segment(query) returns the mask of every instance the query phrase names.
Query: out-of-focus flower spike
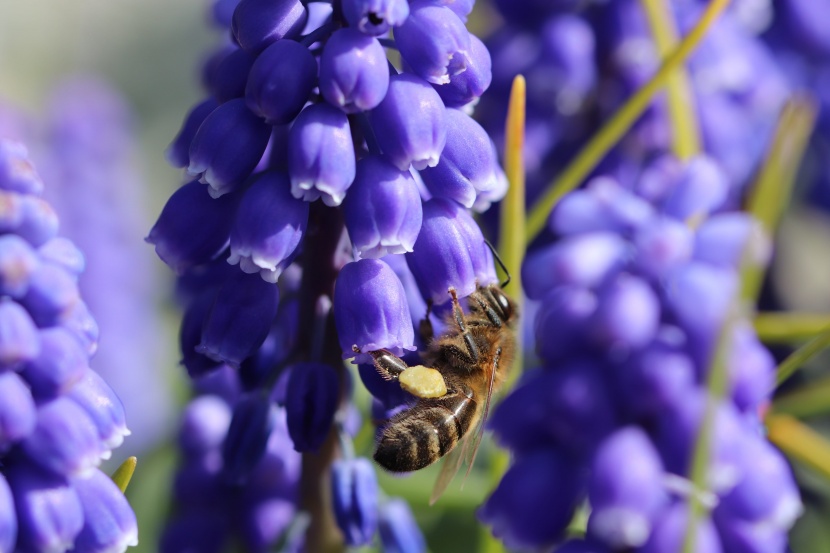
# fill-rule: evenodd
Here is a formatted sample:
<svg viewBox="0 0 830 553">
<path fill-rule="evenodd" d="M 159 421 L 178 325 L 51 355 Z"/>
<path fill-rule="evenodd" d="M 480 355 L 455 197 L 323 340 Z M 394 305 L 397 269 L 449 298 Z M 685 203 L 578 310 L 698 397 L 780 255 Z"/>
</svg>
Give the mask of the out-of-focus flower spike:
<svg viewBox="0 0 830 553">
<path fill-rule="evenodd" d="M 14 192 L 37 195 L 41 194 L 43 190 L 43 183 L 29 158 L 28 150 L 24 145 L 18 142 L 3 139 L 0 143 L 0 188 Z"/>
<path fill-rule="evenodd" d="M 309 204 L 292 196 L 290 184 L 286 175 L 274 172 L 260 173 L 252 179 L 239 204 L 230 237 L 230 255 L 227 261 L 231 264 L 238 264 L 245 273 L 258 273 L 266 282 L 275 283 L 284 269 L 290 264 L 298 252 L 298 248 L 305 232 L 308 220 Z"/>
<path fill-rule="evenodd" d="M 263 118 L 269 125 L 281 125 L 290 123 L 303 108 L 312 90 L 317 84 L 317 62 L 307 47 L 292 40 L 280 40 L 270 46 L 257 57 L 250 70 L 245 91 L 245 103 L 253 113 Z"/>
<path fill-rule="evenodd" d="M 294 197 L 309 201 L 313 201 L 319 198 L 328 206 L 336 206 L 341 204 L 348 189 L 354 180 L 356 167 L 354 144 L 348 119 L 344 113 L 324 103 L 305 107 L 291 126 L 288 143 L 288 170 L 291 181 L 291 192 Z"/>
<path fill-rule="evenodd" d="M 85 374 L 88 364 L 88 355 L 81 344 L 71 332 L 59 326 L 40 329 L 39 335 L 41 346 L 41 350 L 37 358 L 26 364 L 20 372 L 31 388 L 34 395 L 40 399 L 51 398 L 68 392 Z"/>
<path fill-rule="evenodd" d="M 480 229 L 467 211 L 454 201 L 437 198 L 424 203 L 423 209 L 424 217 L 422 227 L 413 251 L 406 255 L 407 262 L 425 299 L 438 305 L 449 301 L 448 289 L 454 286 L 460 298 L 471 294 L 478 285 L 484 286 L 498 281 L 493 264 L 492 254 L 485 242 Z"/>
<path fill-rule="evenodd" d="M 703 156 L 697 156 L 688 162 L 679 181 L 669 193 L 663 204 L 663 211 L 667 214 L 681 220 L 706 216 L 718 207 L 726 200 L 729 189 L 729 182 L 726 175 L 713 159 Z"/>
<path fill-rule="evenodd" d="M 297 37 L 304 27 L 308 17 L 308 12 L 304 5 L 298 0 L 241 0 L 234 11 L 232 21 L 232 31 L 238 43 L 246 50 L 253 54 L 257 54 L 271 44 L 285 38 L 291 39 Z"/>
<path fill-rule="evenodd" d="M 320 363 L 301 363 L 291 367 L 286 398 L 286 409 L 288 429 L 296 451 L 317 451 L 323 443 L 331 428 L 340 398 L 338 378 L 334 368 Z"/>
<path fill-rule="evenodd" d="M 18 522 L 18 537 L 17 546 L 19 550 L 42 551 L 65 551 L 71 548 L 83 525 L 84 518 L 81 504 L 77 494 L 65 478 L 29 465 L 19 463 L 4 469 L 4 473 L 12 490 Z"/>
<path fill-rule="evenodd" d="M 446 111 L 440 97 L 430 85 L 416 76 L 409 74 L 391 76 L 388 92 L 382 101 L 370 114 L 371 125 L 385 155 L 402 171 L 408 170 L 411 164 L 417 169 L 437 165 L 446 142 Z M 419 106 L 418 111 L 411 108 L 415 105 Z"/>
<path fill-rule="evenodd" d="M 14 500 L 11 489 L 4 475 L 0 472 L 0 552 L 6 553 L 13 551 L 17 538 L 18 526 Z"/>
<path fill-rule="evenodd" d="M 454 75 L 450 75 L 448 84 L 433 85 L 447 107 L 452 108 L 461 108 L 477 100 L 490 86 L 492 79 L 492 62 L 490 54 L 483 42 L 474 35 L 470 34 L 470 48 L 466 55 L 466 69 L 462 72 Z M 462 3 L 456 0 L 450 7 Z"/>
<path fill-rule="evenodd" d="M 345 265 L 341 270 L 335 283 L 334 303 L 334 316 L 344 360 L 355 356 L 355 363 L 372 362 L 368 352 L 385 348 L 397 355 L 403 354 L 404 350 L 414 350 L 414 331 L 406 295 L 402 284 L 392 269 L 382 260 L 365 259 Z M 358 355 L 353 349 L 354 345 L 361 351 Z"/>
<path fill-rule="evenodd" d="M 145 240 L 154 245 L 158 256 L 175 271 L 180 273 L 193 266 L 206 263 L 219 255 L 228 246 L 234 214 L 238 201 L 238 195 L 226 195 L 220 198 L 214 199 L 208 196 L 207 185 L 194 181 L 179 188 L 169 199 L 158 219 Z"/>
<path fill-rule="evenodd" d="M 192 301 L 185 312 L 180 326 L 179 343 L 182 354 L 181 364 L 186 368 L 189 376 L 195 378 L 210 372 L 219 367 L 222 363 L 195 351 L 197 347 L 201 342 L 204 323 L 215 300 L 215 294 L 211 291 L 206 291 Z"/>
<path fill-rule="evenodd" d="M 280 538 L 295 516 L 297 509 L 292 501 L 277 497 L 262 500 L 245 506 L 239 517 L 240 531 L 241 537 L 248 551 L 260 551 L 267 550 L 274 544 L 279 542 Z"/>
<path fill-rule="evenodd" d="M 554 553 L 612 553 L 612 551 L 604 545 L 592 540 L 581 540 L 573 539 L 566 542 L 554 550 Z"/>
<path fill-rule="evenodd" d="M 37 414 L 35 402 L 25 382 L 13 371 L 0 372 L 0 452 L 4 452 L 16 442 L 21 440 L 30 434 L 35 429 Z"/>
<path fill-rule="evenodd" d="M 271 133 L 271 128 L 248 109 L 243 99 L 239 98 L 225 102 L 208 115 L 197 131 L 190 145 L 187 174 L 209 185 L 208 191 L 212 197 L 217 198 L 235 189 L 248 177 L 260 161 L 268 143 Z"/>
<path fill-rule="evenodd" d="M 113 449 L 119 446 L 130 433 L 126 425 L 126 417 L 123 405 L 109 384 L 96 372 L 88 368 L 79 383 L 66 395 L 83 408 L 95 425 L 99 437 L 105 448 Z M 103 452 L 104 458 L 109 458 L 109 452 Z"/>
<path fill-rule="evenodd" d="M 766 266 L 771 256 L 772 246 L 769 237 L 765 235 L 759 223 L 748 214 L 740 212 L 730 212 L 713 215 L 705 220 L 700 226 L 695 236 L 694 251 L 694 259 L 720 267 L 738 270 L 743 262 L 751 263 L 760 266 Z"/>
<path fill-rule="evenodd" d="M 589 326 L 598 305 L 598 296 L 587 288 L 575 286 L 558 286 L 550 291 L 541 298 L 541 303 L 534 322 L 534 331 L 537 354 L 548 360 L 558 360 L 586 350 L 589 346 L 588 334 Z"/>
<path fill-rule="evenodd" d="M 398 27 L 406 20 L 410 12 L 408 0 L 343 0 L 342 5 L 343 14 L 350 26 L 355 27 L 362 33 L 373 36 L 383 35 L 392 27 Z"/>
<path fill-rule="evenodd" d="M 34 196 L 26 195 L 19 198 L 20 220 L 16 227 L 9 230 L 24 238 L 34 246 L 40 246 L 57 235 L 58 227 L 58 217 L 51 205 L 43 199 Z"/>
<path fill-rule="evenodd" d="M 374 468 L 368 459 L 360 457 L 352 459 L 340 459 L 333 462 L 331 469 L 332 501 L 337 524 L 344 536 L 346 544 L 353 547 L 367 545 L 371 542 L 378 525 L 378 485 Z"/>
<path fill-rule="evenodd" d="M 334 32 L 327 42 L 320 59 L 320 90 L 324 98 L 331 104 L 346 113 L 354 113 L 370 110 L 378 106 L 385 96 L 389 85 L 389 67 L 385 52 L 379 41 L 352 28 L 344 28 Z"/>
<path fill-rule="evenodd" d="M 442 6 L 430 0 L 415 0 L 410 3 L 410 15 L 406 20 L 395 32 L 395 41 L 403 59 L 413 72 L 428 82 L 435 84 L 445 84 L 450 82 L 450 77 L 466 71 L 466 61 L 470 51 L 470 35 L 463 22 L 450 8 Z"/>
<path fill-rule="evenodd" d="M 123 493 L 110 478 L 96 468 L 89 477 L 73 479 L 72 483 L 80 501 L 84 516 L 84 524 L 75 541 L 74 550 L 92 553 L 109 553 L 124 552 L 128 547 L 138 545 L 138 530 L 136 516 Z"/>
<path fill-rule="evenodd" d="M 259 348 L 267 336 L 273 319 L 277 312 L 279 301 L 279 289 L 275 284 L 264 281 L 259 275 L 251 275 L 240 272 L 227 280 L 217 294 L 216 299 L 204 323 L 201 343 L 196 348 L 197 352 L 236 367 Z"/>
<path fill-rule="evenodd" d="M 426 543 L 408 504 L 403 498 L 391 498 L 383 503 L 380 509 L 379 518 L 379 533 L 383 551 L 387 553 L 424 553 L 426 549 Z"/>
<path fill-rule="evenodd" d="M 495 150 L 485 130 L 469 116 L 458 110 L 448 109 L 446 113 L 447 139 L 438 164 L 434 167 L 427 167 L 419 172 L 432 197 L 441 197 L 454 200 L 468 208 L 472 208 L 479 193 L 495 189 L 499 184 L 499 179 L 503 178 Z"/>
<path fill-rule="evenodd" d="M 89 474 L 91 470 L 99 464 L 103 451 L 95 424 L 85 410 L 76 403 L 65 397 L 60 397 L 38 407 L 36 428 L 21 444 L 22 448 L 33 461 L 45 468 L 65 476 L 84 476 Z"/>
<path fill-rule="evenodd" d="M 595 340 L 606 350 L 630 351 L 640 349 L 652 341 L 657 331 L 661 313 L 660 301 L 656 293 L 647 282 L 640 278 L 629 274 L 621 274 L 602 288 L 598 297 L 598 307 L 590 324 L 590 332 Z"/>
<path fill-rule="evenodd" d="M 19 299 L 26 293 L 31 277 L 38 267 L 39 261 L 34 249 L 21 237 L 11 234 L 0 236 L 0 293 Z"/>
<path fill-rule="evenodd" d="M 363 258 L 380 258 L 388 254 L 399 254 L 412 251 L 421 227 L 423 213 L 417 184 L 409 172 L 403 172 L 380 156 L 368 156 L 358 161 L 355 180 L 343 204 L 345 222 L 352 243 L 358 255 Z"/>
<path fill-rule="evenodd" d="M 165 158 L 172 167 L 184 168 L 190 164 L 190 154 L 189 156 L 190 145 L 198 129 L 204 121 L 219 105 L 215 98 L 211 97 L 198 104 L 196 104 L 186 116 L 178 133 L 165 152 Z"/>
<path fill-rule="evenodd" d="M 652 529 L 652 524 L 663 506 L 668 502 L 668 496 L 663 486 L 663 467 L 658 453 L 643 430 L 634 426 L 628 426 L 614 432 L 600 445 L 594 456 L 589 485 L 589 499 L 592 509 L 588 524 L 588 534 L 615 549 L 639 547 L 647 541 Z"/>
<path fill-rule="evenodd" d="M 271 432 L 275 423 L 275 407 L 267 395 L 258 392 L 254 392 L 242 398 L 234 407 L 233 414 L 226 437 L 222 446 L 223 472 L 230 481 L 236 483 L 243 483 L 247 478 L 249 474 L 265 453 Z"/>
<path fill-rule="evenodd" d="M 15 302 L 4 298 L 0 302 L 0 367 L 7 368 L 15 368 L 26 362 L 33 360 L 40 353 L 40 343 L 37 328 L 34 322 L 25 309 Z"/>
<path fill-rule="evenodd" d="M 636 230 L 633 239 L 633 243 L 636 250 L 634 264 L 642 273 L 658 282 L 691 259 L 695 238 L 688 226 L 675 219 L 664 217 L 656 217 Z"/>
</svg>

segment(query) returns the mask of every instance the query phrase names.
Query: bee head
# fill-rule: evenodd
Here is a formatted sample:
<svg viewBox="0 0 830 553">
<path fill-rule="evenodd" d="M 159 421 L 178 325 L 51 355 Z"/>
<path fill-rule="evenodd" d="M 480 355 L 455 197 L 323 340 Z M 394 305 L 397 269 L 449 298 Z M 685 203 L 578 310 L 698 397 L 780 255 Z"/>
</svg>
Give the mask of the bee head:
<svg viewBox="0 0 830 553">
<path fill-rule="evenodd" d="M 499 286 L 495 285 L 488 286 L 492 301 L 493 307 L 502 320 L 509 323 L 515 316 L 515 307 L 513 302 L 502 290 Z"/>
</svg>

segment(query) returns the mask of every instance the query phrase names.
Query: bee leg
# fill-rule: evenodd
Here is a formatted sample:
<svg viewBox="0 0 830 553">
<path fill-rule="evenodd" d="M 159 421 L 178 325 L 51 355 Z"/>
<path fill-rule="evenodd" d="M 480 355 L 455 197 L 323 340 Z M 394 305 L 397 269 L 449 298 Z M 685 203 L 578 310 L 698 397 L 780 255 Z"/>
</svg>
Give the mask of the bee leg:
<svg viewBox="0 0 830 553">
<path fill-rule="evenodd" d="M 388 350 L 384 349 L 368 352 L 373 358 L 375 368 L 385 380 L 396 380 L 402 372 L 409 368 L 407 364 L 401 359 Z M 352 346 L 355 353 L 360 353 L 360 349 L 356 346 Z"/>
<path fill-rule="evenodd" d="M 478 306 L 485 314 L 492 325 L 498 328 L 501 328 L 503 323 L 501 319 L 494 309 L 490 306 L 495 304 L 495 300 L 492 296 L 488 289 L 482 289 L 471 294 L 470 299 L 471 301 L 475 301 Z"/>
<path fill-rule="evenodd" d="M 432 306 L 432 301 L 427 301 L 425 317 L 419 322 L 419 333 L 422 340 L 425 344 L 429 344 L 434 339 L 434 332 L 432 323 L 430 317 Z"/>
<path fill-rule="evenodd" d="M 469 358 L 472 363 L 477 363 L 479 359 L 479 352 L 474 340 L 472 334 L 468 329 L 464 319 L 464 314 L 458 299 L 456 289 L 451 286 L 448 290 L 452 299 L 453 315 L 465 342 L 466 348 Z"/>
</svg>

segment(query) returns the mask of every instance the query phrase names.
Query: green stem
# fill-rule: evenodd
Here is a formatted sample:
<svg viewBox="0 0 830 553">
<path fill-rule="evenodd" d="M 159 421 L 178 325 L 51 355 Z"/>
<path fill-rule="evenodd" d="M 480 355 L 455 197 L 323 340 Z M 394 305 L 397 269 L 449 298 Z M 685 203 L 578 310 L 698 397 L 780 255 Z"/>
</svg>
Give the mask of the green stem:
<svg viewBox="0 0 830 553">
<path fill-rule="evenodd" d="M 796 350 L 780 363 L 776 371 L 776 378 L 775 387 L 778 387 L 796 371 L 828 347 L 830 347 L 830 326 L 826 326 L 820 334 Z"/>
<path fill-rule="evenodd" d="M 770 344 L 789 344 L 795 342 L 802 342 L 813 338 L 830 325 L 830 314 L 790 312 L 759 313 L 753 322 L 757 335 L 761 341 Z"/>
<path fill-rule="evenodd" d="M 511 277 L 511 282 L 507 286 L 512 298 L 517 302 L 521 315 L 522 290 L 521 281 L 521 264 L 525 254 L 524 230 L 526 222 L 525 217 L 525 172 L 523 158 L 525 131 L 526 82 L 523 76 L 519 75 L 513 81 L 506 124 L 505 165 L 505 172 L 509 182 L 508 192 L 501 204 L 501 224 L 498 245 L 499 253 Z M 509 465 L 509 454 L 503 450 L 496 450 L 492 456 L 489 472 L 491 490 L 497 486 Z M 508 373 L 503 390 L 509 390 L 520 373 L 523 363 L 522 354 L 521 333 L 517 328 L 515 333 L 516 345 L 512 371 Z M 493 537 L 488 528 L 482 528 L 480 551 L 487 553 L 501 553 L 506 551 L 502 543 Z"/>
<path fill-rule="evenodd" d="M 821 435 L 788 415 L 768 415 L 765 421 L 769 440 L 777 446 L 788 456 L 809 467 L 826 480 L 830 480 L 830 443 Z"/>
<path fill-rule="evenodd" d="M 784 414 L 800 418 L 813 417 L 830 413 L 830 376 L 825 378 L 810 382 L 794 390 L 778 396 L 774 400 L 772 407 L 772 414 Z"/>
<path fill-rule="evenodd" d="M 632 125 L 648 106 L 654 96 L 666 83 L 671 74 L 685 61 L 699 44 L 716 19 L 728 4 L 730 0 L 711 0 L 699 21 L 673 52 L 668 56 L 655 75 L 621 106 L 613 116 L 592 138 L 552 184 L 533 207 L 528 218 L 525 242 L 530 243 L 541 231 L 545 225 L 551 210 L 564 195 L 577 187 Z"/>
<path fill-rule="evenodd" d="M 701 149 L 700 133 L 695 117 L 696 111 L 694 107 L 695 101 L 686 68 L 681 65 L 668 77 L 666 85 L 669 117 L 672 133 L 673 151 L 680 160 L 687 160 L 699 153 Z M 669 2 L 665 0 L 641 0 L 641 4 L 646 14 L 653 38 L 661 59 L 665 59 L 676 47 L 678 40 L 678 33 Z"/>
</svg>

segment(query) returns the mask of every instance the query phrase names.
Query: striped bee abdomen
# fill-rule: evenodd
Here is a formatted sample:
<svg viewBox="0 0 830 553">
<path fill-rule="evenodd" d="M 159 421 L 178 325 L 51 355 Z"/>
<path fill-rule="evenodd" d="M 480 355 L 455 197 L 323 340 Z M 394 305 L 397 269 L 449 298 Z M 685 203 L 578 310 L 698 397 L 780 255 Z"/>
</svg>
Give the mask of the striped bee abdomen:
<svg viewBox="0 0 830 553">
<path fill-rule="evenodd" d="M 457 392 L 437 399 L 421 400 L 408 410 L 394 417 L 385 427 L 377 444 L 374 459 L 384 468 L 393 472 L 409 472 L 423 468 L 435 462 L 455 447 L 463 436 L 469 431 L 475 418 L 477 404 L 472 398 L 465 394 Z"/>
</svg>

